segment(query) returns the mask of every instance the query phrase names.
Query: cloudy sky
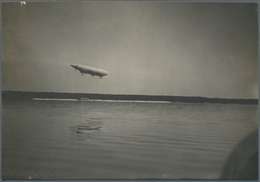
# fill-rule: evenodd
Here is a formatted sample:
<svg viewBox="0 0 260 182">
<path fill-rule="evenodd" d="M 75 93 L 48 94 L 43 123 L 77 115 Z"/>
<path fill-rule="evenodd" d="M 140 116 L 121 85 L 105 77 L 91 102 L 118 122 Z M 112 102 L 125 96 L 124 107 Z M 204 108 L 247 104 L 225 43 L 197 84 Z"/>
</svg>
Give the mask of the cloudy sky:
<svg viewBox="0 0 260 182">
<path fill-rule="evenodd" d="M 258 62 L 257 7 L 256 3 L 195 3 L 161 2 L 89 2 L 28 2 L 23 6 L 18 2 L 2 3 L 2 90 L 33 91 L 90 93 L 121 94 L 166 95 L 181 96 L 196 96 L 226 98 L 258 98 Z M 74 71 L 70 64 L 83 64 L 107 70 L 109 74 L 101 79 L 87 75 L 82 76 L 78 71 Z"/>
</svg>

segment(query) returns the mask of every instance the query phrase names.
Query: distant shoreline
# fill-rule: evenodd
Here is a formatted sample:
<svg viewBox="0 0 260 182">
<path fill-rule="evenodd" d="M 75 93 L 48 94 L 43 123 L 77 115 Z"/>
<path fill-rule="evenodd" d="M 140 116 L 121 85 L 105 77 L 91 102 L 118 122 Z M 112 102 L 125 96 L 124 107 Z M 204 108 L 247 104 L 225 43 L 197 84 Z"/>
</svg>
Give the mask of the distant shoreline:
<svg viewBox="0 0 260 182">
<path fill-rule="evenodd" d="M 198 103 L 217 103 L 238 104 L 258 104 L 258 99 L 233 99 L 215 98 L 197 97 L 175 96 L 171 96 L 149 95 L 133 95 L 111 94 L 104 94 L 82 93 L 72 93 L 50 92 L 34 92 L 14 91 L 2 91 L 2 100 L 33 100 L 33 98 L 52 99 L 74 99 L 79 100 L 84 99 L 89 99 L 110 100 L 114 100 L 137 101 L 156 101 L 175 102 Z"/>
</svg>

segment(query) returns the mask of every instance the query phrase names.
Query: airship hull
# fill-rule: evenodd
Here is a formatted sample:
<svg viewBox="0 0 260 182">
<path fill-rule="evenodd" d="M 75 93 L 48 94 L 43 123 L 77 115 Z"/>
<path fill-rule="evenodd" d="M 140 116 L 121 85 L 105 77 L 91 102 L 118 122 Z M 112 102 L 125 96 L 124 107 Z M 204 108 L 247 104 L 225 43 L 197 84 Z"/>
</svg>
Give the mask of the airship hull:
<svg viewBox="0 0 260 182">
<path fill-rule="evenodd" d="M 101 79 L 104 75 L 105 77 L 108 73 L 107 71 L 100 69 L 88 66 L 80 65 L 70 65 L 74 68 L 80 71 L 82 75 L 83 74 L 89 74 L 93 76 L 99 76 Z"/>
</svg>

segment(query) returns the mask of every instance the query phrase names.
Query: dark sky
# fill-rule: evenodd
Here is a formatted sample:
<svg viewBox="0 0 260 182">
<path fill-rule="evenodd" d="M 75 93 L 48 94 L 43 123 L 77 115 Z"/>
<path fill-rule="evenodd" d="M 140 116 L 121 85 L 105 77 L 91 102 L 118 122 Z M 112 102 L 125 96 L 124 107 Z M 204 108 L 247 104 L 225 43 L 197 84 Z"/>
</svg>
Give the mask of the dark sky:
<svg viewBox="0 0 260 182">
<path fill-rule="evenodd" d="M 258 98 L 258 36 L 257 3 L 189 3 L 167 2 L 88 2 L 28 2 L 23 6 L 18 2 L 2 3 L 2 90 L 63 92 L 126 94 L 162 95 L 185 96 L 196 96 L 226 98 Z M 83 64 L 107 70 L 110 74 L 101 79 L 87 75 L 82 76 L 79 72 L 74 71 L 70 64 Z"/>
</svg>

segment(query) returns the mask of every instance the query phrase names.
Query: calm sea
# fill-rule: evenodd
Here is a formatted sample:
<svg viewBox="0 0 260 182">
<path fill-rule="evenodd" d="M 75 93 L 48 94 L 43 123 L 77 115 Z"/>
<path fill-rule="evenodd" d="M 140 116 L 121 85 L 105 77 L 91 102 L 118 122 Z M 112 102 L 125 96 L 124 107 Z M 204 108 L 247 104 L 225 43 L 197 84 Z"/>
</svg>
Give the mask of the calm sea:
<svg viewBox="0 0 260 182">
<path fill-rule="evenodd" d="M 145 103 L 86 101 L 45 101 L 35 100 L 33 101 L 3 101 L 2 106 L 2 179 L 9 179 L 219 179 L 226 160 L 239 141 L 258 127 L 258 105 L 249 105 L 193 103 Z"/>
</svg>

